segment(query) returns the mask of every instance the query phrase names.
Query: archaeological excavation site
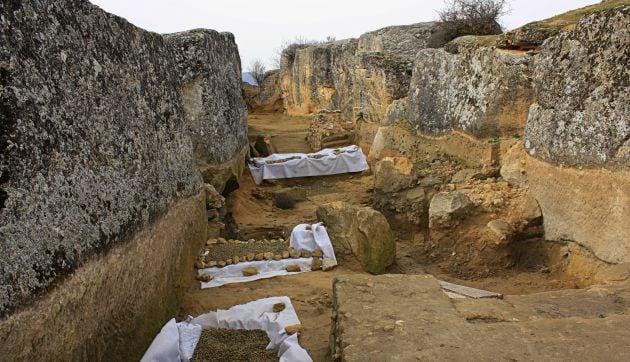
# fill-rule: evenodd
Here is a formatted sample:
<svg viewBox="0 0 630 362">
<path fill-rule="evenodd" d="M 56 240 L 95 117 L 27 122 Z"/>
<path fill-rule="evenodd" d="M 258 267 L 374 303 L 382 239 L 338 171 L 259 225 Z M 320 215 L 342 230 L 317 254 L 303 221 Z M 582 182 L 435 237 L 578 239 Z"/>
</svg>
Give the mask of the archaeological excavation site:
<svg viewBox="0 0 630 362">
<path fill-rule="evenodd" d="M 0 4 L 0 361 L 357 361 L 630 361 L 630 0 L 595 0 L 508 30 L 497 23 L 498 11 L 486 27 L 461 9 L 507 4 L 509 0 L 446 0 L 447 10 L 418 17 L 414 24 L 372 28 L 367 20 L 359 37 L 288 43 L 278 52 L 277 66 L 248 69 L 238 34 L 194 27 L 178 32 L 151 32 L 86 0 L 3 0 Z"/>
</svg>

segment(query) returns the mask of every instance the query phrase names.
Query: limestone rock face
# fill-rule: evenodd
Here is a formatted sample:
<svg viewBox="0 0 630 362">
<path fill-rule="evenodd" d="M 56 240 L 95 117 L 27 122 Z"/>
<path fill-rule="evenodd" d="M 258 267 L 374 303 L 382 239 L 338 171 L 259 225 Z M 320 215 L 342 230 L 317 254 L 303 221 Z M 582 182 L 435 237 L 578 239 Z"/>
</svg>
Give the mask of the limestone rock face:
<svg viewBox="0 0 630 362">
<path fill-rule="evenodd" d="M 281 60 L 281 84 L 285 107 L 289 113 L 312 113 L 319 109 L 340 109 L 344 120 L 360 119 L 370 123 L 379 123 L 385 115 L 389 106 L 394 100 L 403 98 L 407 95 L 411 73 L 411 63 L 416 52 L 421 49 L 425 48 L 434 25 L 433 23 L 420 23 L 413 25 L 390 27 L 364 34 L 358 39 L 351 39 L 310 46 L 291 46 L 283 52 Z"/>
<path fill-rule="evenodd" d="M 367 207 L 361 207 L 342 202 L 335 202 L 322 205 L 317 209 L 317 218 L 325 224 L 338 259 L 350 256 L 357 259 L 365 271 L 374 274 L 382 274 L 386 268 L 394 262 L 396 246 L 394 236 L 385 217 L 377 211 Z"/>
<path fill-rule="evenodd" d="M 574 30 L 547 40 L 536 57 L 533 68 L 536 102 L 531 107 L 525 134 L 525 147 L 530 156 L 525 166 L 527 173 L 530 192 L 540 206 L 544 221 L 545 239 L 558 241 L 571 240 L 583 246 L 608 263 L 630 262 L 630 241 L 627 224 L 630 218 L 630 102 L 628 75 L 628 60 L 630 56 L 630 39 L 627 34 L 630 21 L 630 6 L 626 6 L 582 17 Z"/>
<path fill-rule="evenodd" d="M 126 242 L 167 212 L 175 203 L 202 193 L 202 182 L 194 153 L 212 163 L 230 162 L 246 143 L 245 109 L 240 94 L 240 74 L 239 57 L 233 36 L 212 31 L 196 31 L 164 37 L 135 27 L 121 18 L 110 15 L 84 0 L 47 2 L 26 0 L 3 2 L 0 8 L 0 223 L 0 316 L 4 316 L 49 286 L 59 276 L 70 272 L 94 255 Z M 172 230 L 174 239 L 184 230 Z"/>
<path fill-rule="evenodd" d="M 409 113 L 408 118 L 413 127 L 427 135 L 443 135 L 455 130 L 460 130 L 480 138 L 521 133 L 525 125 L 529 105 L 533 102 L 533 91 L 529 80 L 531 55 L 510 53 L 490 47 L 458 46 L 455 53 L 450 53 L 443 49 L 426 49 L 419 51 L 415 59 L 408 100 Z"/>
<path fill-rule="evenodd" d="M 245 82 L 243 84 L 243 88 L 248 109 L 254 112 L 280 112 L 284 110 L 280 84 L 280 69 L 275 69 L 267 72 L 261 87 L 251 85 Z"/>
<path fill-rule="evenodd" d="M 533 65 L 533 75 L 536 92 L 536 103 L 531 106 L 525 136 L 525 146 L 529 153 L 535 157 L 552 163 L 574 166 L 582 165 L 595 166 L 618 164 L 629 170 L 630 166 L 630 91 L 628 73 L 628 60 L 630 56 L 630 39 L 627 34 L 630 21 L 630 5 L 620 8 L 583 17 L 574 30 L 550 39 L 544 43 Z"/>
<path fill-rule="evenodd" d="M 386 157 L 375 164 L 374 171 L 374 186 L 377 192 L 389 193 L 399 191 L 409 187 L 413 184 L 416 178 L 413 171 L 413 165 L 409 159 L 405 157 Z"/>
<path fill-rule="evenodd" d="M 451 192 L 441 192 L 434 195 L 430 202 L 429 211 L 429 224 L 431 228 L 448 227 L 455 225 L 457 221 L 465 216 L 473 206 L 473 205 L 469 197 L 463 193 L 458 191 Z"/>
</svg>

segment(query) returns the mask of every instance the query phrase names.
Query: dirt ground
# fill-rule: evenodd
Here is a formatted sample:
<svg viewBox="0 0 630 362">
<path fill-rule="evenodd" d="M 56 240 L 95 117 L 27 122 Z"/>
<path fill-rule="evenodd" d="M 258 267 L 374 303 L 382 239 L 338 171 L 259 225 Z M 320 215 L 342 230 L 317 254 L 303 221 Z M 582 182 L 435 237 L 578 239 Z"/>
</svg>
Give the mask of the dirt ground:
<svg viewBox="0 0 630 362">
<path fill-rule="evenodd" d="M 323 177 L 279 180 L 256 185 L 247 170 L 238 189 L 227 198 L 228 206 L 242 234 L 247 238 L 259 238 L 283 235 L 287 240 L 292 228 L 297 224 L 316 222 L 315 210 L 320 204 L 341 200 L 354 204 L 373 205 L 373 180 L 370 172 Z M 290 296 L 303 326 L 299 340 L 315 361 L 327 361 L 331 359 L 329 348 L 332 283 L 335 276 L 362 273 L 357 266 L 345 264 L 329 272 L 319 271 L 240 284 L 227 285 L 222 287 L 200 290 L 197 282 L 192 282 L 181 309 L 180 318 L 226 308 L 261 298 L 275 296 Z M 511 295 L 518 295 L 551 290 L 576 288 L 578 284 L 567 276 L 545 270 L 534 270 L 512 266 L 487 272 L 461 274 L 456 270 L 457 262 L 449 262 L 448 255 L 434 260 L 426 256 L 427 244 L 419 231 L 396 230 L 397 224 L 391 223 L 395 233 L 408 236 L 397 241 L 397 253 L 396 262 L 387 272 L 394 274 L 432 274 L 437 278 L 461 284 Z M 249 119 L 250 133 L 271 136 L 272 143 L 277 152 L 310 152 L 305 137 L 309 124 L 309 117 L 292 117 L 276 114 L 252 114 Z M 306 192 L 306 200 L 298 202 L 294 209 L 283 210 L 273 206 L 273 192 L 297 186 Z M 478 221 L 485 226 L 486 220 L 482 218 Z M 465 279 L 457 278 L 464 275 Z"/>
</svg>

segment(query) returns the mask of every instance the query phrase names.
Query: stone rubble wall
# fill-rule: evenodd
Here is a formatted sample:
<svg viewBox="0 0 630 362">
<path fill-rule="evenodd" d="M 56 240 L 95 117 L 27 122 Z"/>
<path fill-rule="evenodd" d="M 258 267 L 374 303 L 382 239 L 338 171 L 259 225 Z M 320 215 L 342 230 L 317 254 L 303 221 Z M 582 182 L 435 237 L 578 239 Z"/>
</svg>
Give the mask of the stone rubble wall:
<svg viewBox="0 0 630 362">
<path fill-rule="evenodd" d="M 164 36 L 137 28 L 123 19 L 106 13 L 86 0 L 41 1 L 42 0 L 4 1 L 0 4 L 0 317 L 15 319 L 42 301 L 36 297 L 46 291 L 64 294 L 66 286 L 62 280 L 76 272 L 87 272 L 95 259 L 108 254 L 110 249 L 123 246 L 150 228 L 164 227 L 165 218 L 175 206 L 198 197 L 203 185 L 197 157 L 210 164 L 231 165 L 247 149 L 246 108 L 241 97 L 239 54 L 232 35 L 202 30 Z M 133 306 L 127 310 L 127 319 L 105 314 L 94 316 L 89 306 L 95 309 L 118 303 L 115 298 L 128 298 L 122 294 L 111 294 L 111 300 L 87 292 L 78 296 L 74 312 L 96 327 L 93 331 L 75 336 L 78 339 L 106 340 L 106 343 L 121 343 L 118 333 L 125 330 L 125 323 L 132 323 L 141 312 Z M 172 242 L 182 246 L 175 249 L 159 248 L 156 252 L 136 255 L 149 265 L 159 265 L 161 257 L 176 265 L 187 257 L 183 246 L 205 242 L 205 209 L 202 201 L 190 207 L 187 227 L 170 224 Z M 103 268 L 91 283 L 115 278 L 121 289 L 141 287 L 143 274 Z M 157 320 L 148 334 L 155 333 L 167 314 L 172 314 L 176 306 L 157 301 Z M 172 290 L 176 276 L 161 278 L 160 293 L 178 293 Z M 140 293 L 147 298 L 134 303 L 156 303 L 156 296 Z M 96 328 L 100 324 L 117 323 L 109 328 Z M 147 236 L 141 243 L 150 245 L 152 236 Z M 147 327 L 127 325 L 130 329 Z M 55 314 L 59 308 L 46 311 Z"/>
</svg>

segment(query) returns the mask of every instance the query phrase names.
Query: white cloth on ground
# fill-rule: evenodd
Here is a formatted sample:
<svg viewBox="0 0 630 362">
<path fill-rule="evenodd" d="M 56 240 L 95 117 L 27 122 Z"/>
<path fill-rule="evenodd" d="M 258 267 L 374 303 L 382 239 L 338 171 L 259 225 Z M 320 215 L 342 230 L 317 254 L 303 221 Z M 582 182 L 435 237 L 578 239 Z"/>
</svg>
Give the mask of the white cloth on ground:
<svg viewBox="0 0 630 362">
<path fill-rule="evenodd" d="M 208 329 L 213 328 L 246 329 L 251 330 L 256 329 L 265 331 L 270 339 L 267 349 L 278 349 L 278 357 L 281 362 L 313 362 L 308 353 L 299 344 L 296 334 L 292 335 L 286 334 L 285 327 L 300 324 L 299 320 L 290 299 L 286 296 L 261 299 L 241 305 L 235 306 L 227 310 L 219 310 L 215 312 L 210 312 L 188 320 L 175 324 L 174 319 L 167 323 L 145 354 L 142 361 L 157 361 L 172 362 L 187 361 L 193 354 L 200 336 L 195 333 L 189 333 L 178 336 L 173 334 L 179 327 L 179 331 L 192 331 L 199 328 Z M 278 303 L 285 303 L 285 309 L 278 313 L 273 313 L 273 306 Z"/>
<path fill-rule="evenodd" d="M 290 275 L 310 271 L 311 269 L 312 258 L 300 258 L 296 259 L 268 260 L 259 261 L 243 262 L 231 265 L 221 268 L 215 267 L 202 269 L 198 270 L 198 274 L 209 274 L 214 278 L 208 282 L 201 282 L 201 289 L 221 286 L 226 284 L 247 282 L 284 275 Z M 256 267 L 258 274 L 251 276 L 243 276 L 243 269 L 249 267 Z M 301 272 L 287 272 L 286 267 L 290 265 L 296 265 L 300 266 Z"/>
<path fill-rule="evenodd" d="M 295 259 L 270 260 L 243 262 L 226 266 L 222 268 L 217 267 L 207 268 L 198 270 L 198 275 L 208 274 L 214 277 L 210 282 L 201 282 L 201 289 L 221 286 L 226 284 L 247 282 L 284 275 L 290 275 L 304 272 L 311 271 L 312 258 L 299 258 Z M 322 250 L 324 257 L 332 260 L 334 265 L 336 265 L 335 253 L 325 227 L 320 223 L 311 225 L 311 230 L 306 229 L 307 224 L 302 224 L 295 226 L 291 234 L 290 245 L 296 249 L 312 251 L 318 249 Z M 251 276 L 243 276 L 243 269 L 249 267 L 256 267 L 258 274 Z M 296 265 L 300 266 L 301 272 L 287 272 L 286 267 L 290 265 Z"/>
<path fill-rule="evenodd" d="M 310 154 L 298 153 L 274 154 L 264 158 L 252 158 L 249 163 L 249 168 L 256 184 L 260 184 L 264 179 L 276 179 L 328 175 L 352 172 L 359 172 L 369 169 L 366 158 L 361 149 L 355 145 L 350 146 L 339 148 L 339 153 L 335 155 L 335 149 L 323 149 L 318 152 Z M 285 159 L 295 157 L 297 158 L 280 163 L 265 163 L 270 161 Z M 320 158 L 309 157 L 314 156 Z"/>
<path fill-rule="evenodd" d="M 308 224 L 300 224 L 293 228 L 290 238 L 290 246 L 301 251 L 301 249 L 312 251 L 318 249 L 322 250 L 324 257 L 331 259 L 336 263 L 335 253 L 333 247 L 323 223 L 317 223 L 310 225 L 310 231 L 308 228 L 307 230 Z"/>
</svg>

